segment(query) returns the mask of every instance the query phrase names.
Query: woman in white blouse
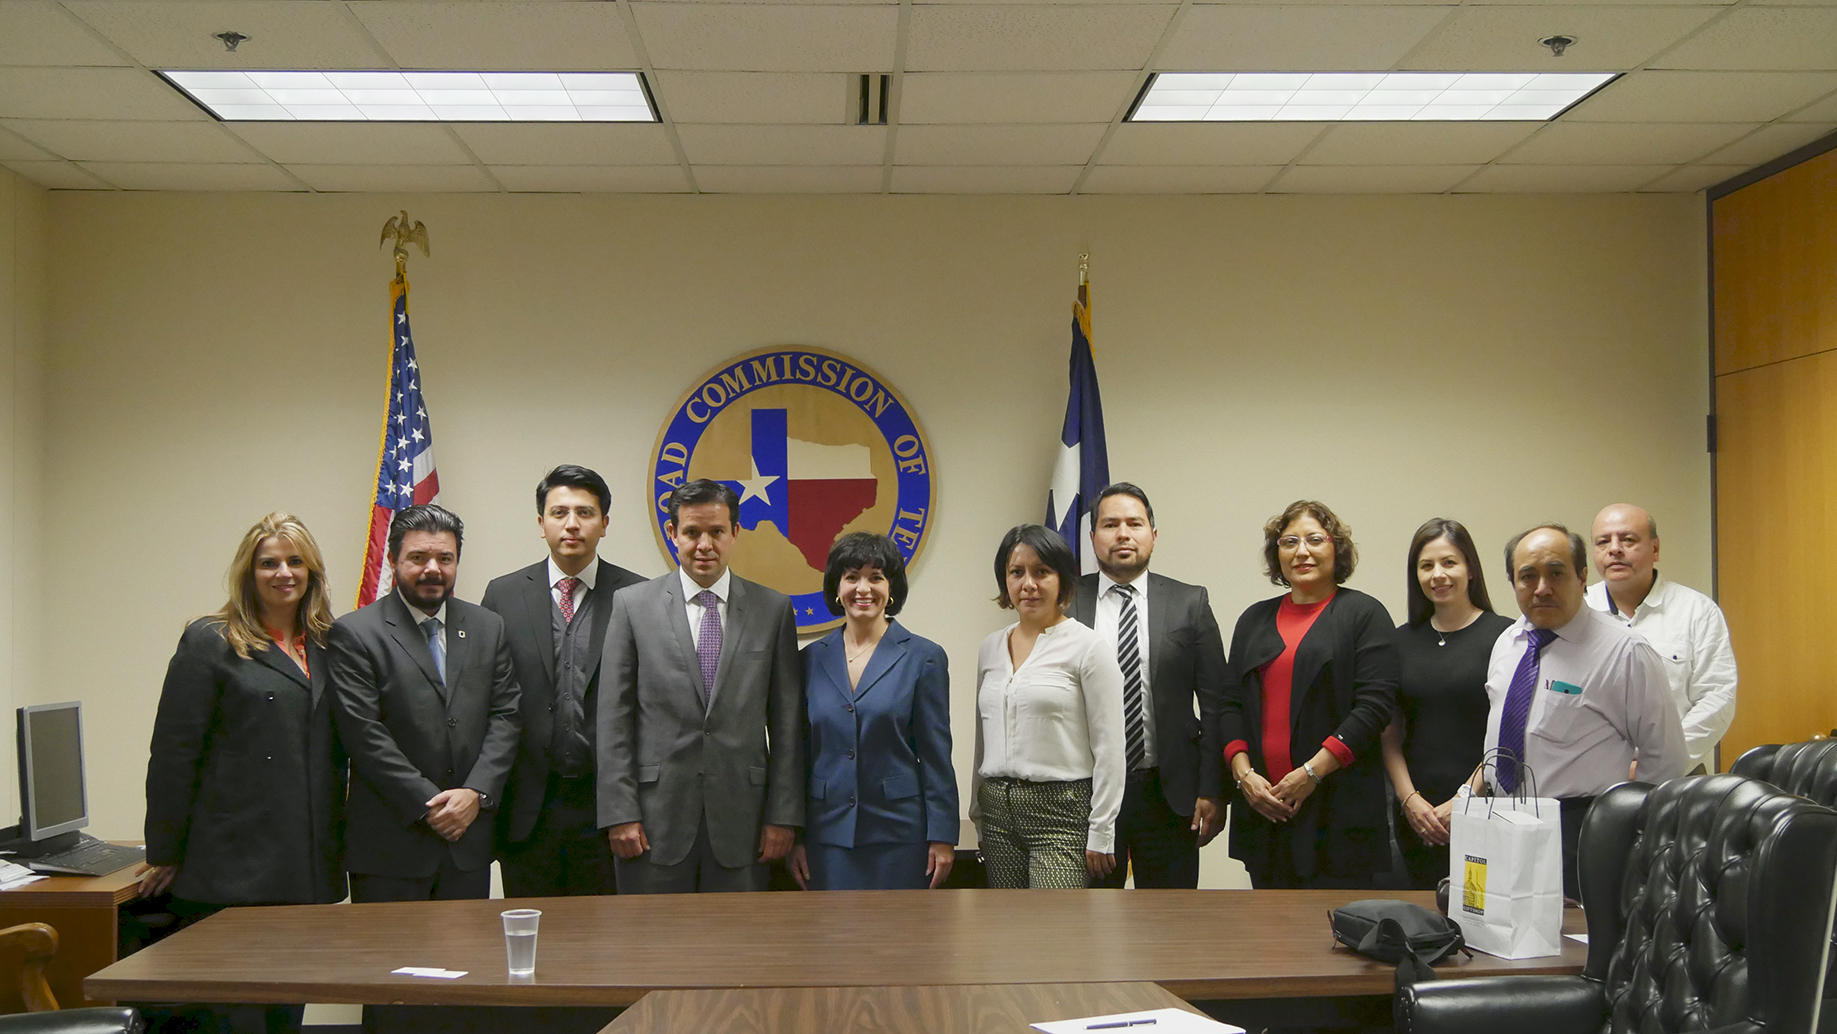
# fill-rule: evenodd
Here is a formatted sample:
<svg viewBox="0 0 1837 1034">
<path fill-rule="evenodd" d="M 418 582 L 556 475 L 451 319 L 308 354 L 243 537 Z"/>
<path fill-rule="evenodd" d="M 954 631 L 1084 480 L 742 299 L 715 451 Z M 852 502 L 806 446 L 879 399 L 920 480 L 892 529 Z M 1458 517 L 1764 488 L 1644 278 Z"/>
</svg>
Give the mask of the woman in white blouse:
<svg viewBox="0 0 1837 1034">
<path fill-rule="evenodd" d="M 991 888 L 1083 888 L 1090 876 L 1108 875 L 1115 866 L 1113 839 L 1124 787 L 1122 677 L 1113 647 L 1094 631 L 1065 615 L 1077 589 L 1078 569 L 1071 550 L 1056 532 L 1038 525 L 1020 525 L 1005 534 L 993 563 L 1001 607 L 1016 610 L 1019 621 L 989 635 L 981 645 L 978 668 L 978 717 L 970 817 L 976 824 Z"/>
</svg>

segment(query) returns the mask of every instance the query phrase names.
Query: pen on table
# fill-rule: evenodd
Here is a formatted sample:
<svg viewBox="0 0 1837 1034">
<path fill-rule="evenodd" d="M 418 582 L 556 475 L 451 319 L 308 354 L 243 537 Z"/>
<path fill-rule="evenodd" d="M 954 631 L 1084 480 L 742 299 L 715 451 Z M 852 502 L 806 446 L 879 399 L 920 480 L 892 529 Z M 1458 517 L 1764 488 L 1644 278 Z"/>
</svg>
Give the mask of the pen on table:
<svg viewBox="0 0 1837 1034">
<path fill-rule="evenodd" d="M 1156 1018 L 1139 1019 L 1087 1025 L 1086 1030 L 1112 1029 L 1130 1027 L 1138 1025 L 1152 1025 L 1158 1022 Z"/>
</svg>

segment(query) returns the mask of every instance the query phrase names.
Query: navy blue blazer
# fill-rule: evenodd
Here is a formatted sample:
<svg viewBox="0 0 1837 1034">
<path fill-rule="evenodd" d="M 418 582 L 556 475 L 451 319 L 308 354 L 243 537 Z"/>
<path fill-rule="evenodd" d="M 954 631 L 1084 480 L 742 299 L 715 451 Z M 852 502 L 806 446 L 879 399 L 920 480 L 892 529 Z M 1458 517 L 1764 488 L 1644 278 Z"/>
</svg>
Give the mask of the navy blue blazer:
<svg viewBox="0 0 1837 1034">
<path fill-rule="evenodd" d="M 914 634 L 892 621 L 861 676 L 859 693 L 850 689 L 841 628 L 803 650 L 806 706 L 806 753 L 810 766 L 805 837 L 810 841 L 844 848 L 877 843 L 958 842 L 960 825 L 957 782 L 952 764 L 947 657 L 940 646 Z"/>
</svg>

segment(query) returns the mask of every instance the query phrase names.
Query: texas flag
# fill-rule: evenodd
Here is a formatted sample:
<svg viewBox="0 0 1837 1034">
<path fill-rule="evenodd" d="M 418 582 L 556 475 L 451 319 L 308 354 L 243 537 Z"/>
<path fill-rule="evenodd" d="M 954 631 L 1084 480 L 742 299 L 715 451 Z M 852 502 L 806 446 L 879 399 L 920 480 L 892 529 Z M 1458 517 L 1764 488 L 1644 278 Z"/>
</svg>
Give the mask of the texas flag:
<svg viewBox="0 0 1837 1034">
<path fill-rule="evenodd" d="M 1061 448 L 1055 465 L 1044 524 L 1059 532 L 1079 559 L 1082 573 L 1095 573 L 1098 565 L 1088 546 L 1093 506 L 1099 492 L 1109 484 L 1109 469 L 1100 394 L 1091 345 L 1091 314 L 1088 284 L 1080 283 L 1073 311 L 1069 396 L 1061 436 Z"/>
<path fill-rule="evenodd" d="M 751 478 L 724 481 L 741 495 L 740 528 L 749 530 L 769 521 L 798 549 L 811 568 L 824 570 L 830 548 L 846 526 L 876 503 L 878 486 L 867 447 L 859 444 L 822 445 L 788 437 L 786 408 L 751 410 Z"/>
</svg>

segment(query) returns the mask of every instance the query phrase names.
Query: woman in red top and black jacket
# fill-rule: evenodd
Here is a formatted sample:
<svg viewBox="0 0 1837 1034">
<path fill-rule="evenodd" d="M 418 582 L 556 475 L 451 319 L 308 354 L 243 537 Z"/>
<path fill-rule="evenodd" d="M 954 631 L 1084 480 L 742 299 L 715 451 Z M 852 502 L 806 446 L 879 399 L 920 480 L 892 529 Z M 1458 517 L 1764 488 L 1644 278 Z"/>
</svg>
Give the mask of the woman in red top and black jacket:
<svg viewBox="0 0 1837 1034">
<path fill-rule="evenodd" d="M 1243 612 L 1234 631 L 1221 727 L 1225 758 L 1245 806 L 1232 809 L 1230 853 L 1247 867 L 1254 887 L 1366 887 L 1390 862 L 1380 735 L 1396 714 L 1400 661 L 1393 622 L 1383 605 L 1365 593 L 1340 587 L 1356 566 L 1357 554 L 1348 529 L 1323 503 L 1305 500 L 1295 502 L 1265 525 L 1265 567 L 1272 582 L 1290 589 L 1285 595 L 1257 603 Z"/>
</svg>

